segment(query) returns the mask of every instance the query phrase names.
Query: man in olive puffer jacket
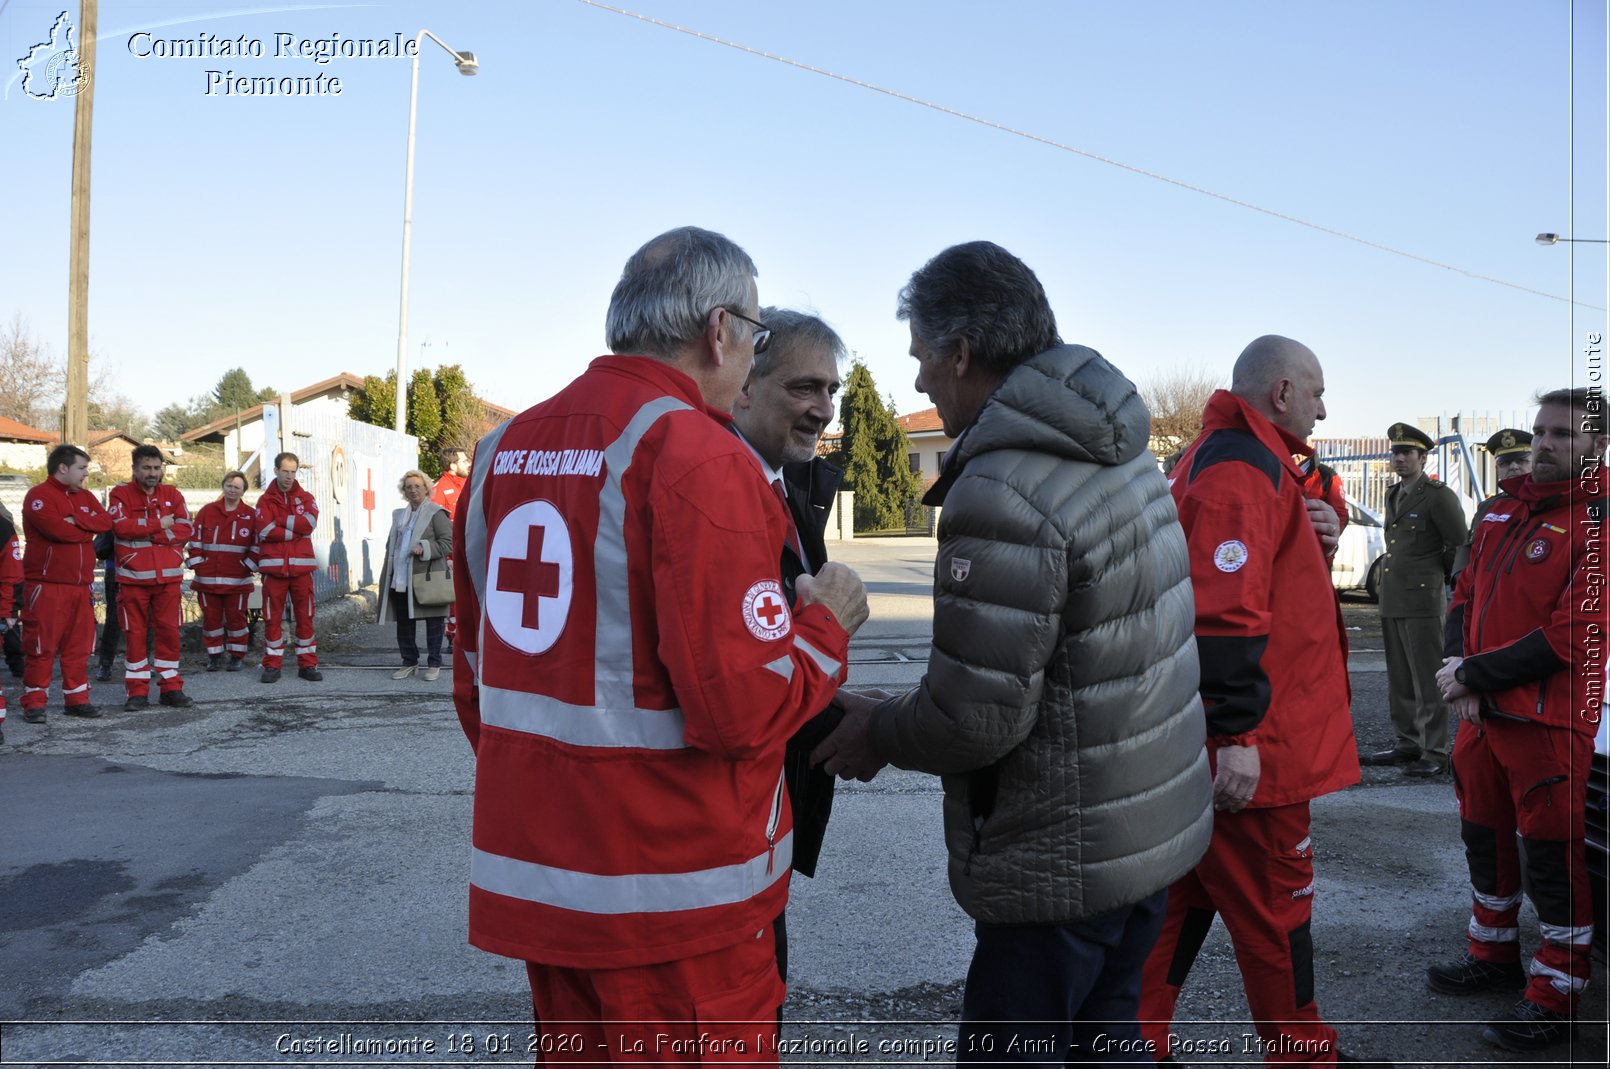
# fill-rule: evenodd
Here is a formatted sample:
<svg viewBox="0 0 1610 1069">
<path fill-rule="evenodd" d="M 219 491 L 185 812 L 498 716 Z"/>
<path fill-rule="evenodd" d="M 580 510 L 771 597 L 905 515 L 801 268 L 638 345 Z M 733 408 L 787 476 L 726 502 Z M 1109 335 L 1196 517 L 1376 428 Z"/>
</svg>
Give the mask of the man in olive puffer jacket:
<svg viewBox="0 0 1610 1069">
<path fill-rule="evenodd" d="M 816 751 L 828 771 L 867 779 L 886 762 L 943 776 L 950 884 L 958 902 L 976 921 L 977 945 L 965 988 L 958 1056 L 961 1061 L 1150 1061 L 1135 1023 L 1142 964 L 1158 933 L 1167 885 L 1191 870 L 1210 842 L 1212 818 L 1186 542 L 1165 480 L 1148 448 L 1149 414 L 1130 381 L 1092 349 L 1062 344 L 1044 290 L 1029 267 L 997 245 L 979 241 L 947 249 L 915 273 L 899 298 L 898 315 L 910 323 L 918 389 L 934 400 L 947 433 L 958 438 L 925 502 L 943 505 L 935 572 L 934 635 L 926 677 L 915 690 L 881 702 L 843 692 L 845 724 Z"/>
</svg>

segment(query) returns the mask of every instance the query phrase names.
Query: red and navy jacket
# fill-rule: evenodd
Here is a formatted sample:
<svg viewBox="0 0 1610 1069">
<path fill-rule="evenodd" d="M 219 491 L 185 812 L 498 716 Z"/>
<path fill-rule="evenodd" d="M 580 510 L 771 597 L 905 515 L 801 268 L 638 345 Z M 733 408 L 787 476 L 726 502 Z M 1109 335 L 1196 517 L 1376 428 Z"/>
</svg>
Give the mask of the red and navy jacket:
<svg viewBox="0 0 1610 1069">
<path fill-rule="evenodd" d="M 289 493 L 280 491 L 277 481 L 273 481 L 257 500 L 255 510 L 257 519 L 256 546 L 253 557 L 260 574 L 287 577 L 312 573 L 318 566 L 313 547 L 312 533 L 317 525 L 319 509 L 314 496 L 294 480 Z"/>
<path fill-rule="evenodd" d="M 23 562 L 26 581 L 88 586 L 93 580 L 97 561 L 93 544 L 96 535 L 112 530 L 113 520 L 93 494 L 81 488 L 71 488 L 52 475 L 28 491 L 24 499 L 23 524 L 25 546 Z"/>
<path fill-rule="evenodd" d="M 1304 476 L 1292 458 L 1312 451 L 1226 390 L 1218 390 L 1204 411 L 1204 430 L 1172 470 L 1171 488 L 1188 541 L 1210 759 L 1222 745 L 1257 745 L 1262 769 L 1251 807 L 1274 807 L 1308 800 L 1358 782 L 1359 768 L 1351 720 L 1344 629 L 1328 566 L 1306 510 Z"/>
<path fill-rule="evenodd" d="M 184 548 L 192 533 L 185 499 L 177 488 L 159 483 L 149 494 L 135 481 L 115 486 L 109 494 L 108 511 L 114 523 L 116 579 L 121 585 L 162 585 L 181 582 L 184 574 Z M 172 516 L 171 525 L 163 527 L 162 520 Z"/>
<path fill-rule="evenodd" d="M 221 497 L 201 507 L 194 522 L 194 534 L 189 547 L 190 557 L 187 563 L 193 571 L 192 586 L 198 592 L 226 594 L 250 591 L 254 584 L 253 569 L 256 562 L 249 557 L 256 537 L 257 516 L 254 508 L 241 501 L 234 512 L 228 512 Z"/>
<path fill-rule="evenodd" d="M 572 968 L 620 968 L 691 957 L 732 945 L 768 928 L 786 904 L 793 838 L 782 772 L 786 740 L 830 700 L 846 671 L 848 634 L 820 603 L 790 611 L 778 574 L 778 553 L 791 523 L 748 448 L 727 429 L 727 415 L 707 409 L 692 378 L 647 356 L 605 356 L 560 393 L 495 430 L 477 446 L 470 487 L 454 520 L 458 628 L 453 698 L 476 757 L 469 923 L 472 944 L 510 957 Z"/>
<path fill-rule="evenodd" d="M 1460 573 L 1445 630 L 1445 656 L 1462 656 L 1465 685 L 1481 696 L 1484 715 L 1496 715 L 1591 733 L 1597 731 L 1604 694 L 1607 617 L 1603 535 L 1606 518 L 1606 473 L 1597 465 L 1575 482 L 1536 483 L 1529 474 L 1499 484 L 1509 496 L 1496 498 L 1475 532 L 1469 565 Z"/>
</svg>

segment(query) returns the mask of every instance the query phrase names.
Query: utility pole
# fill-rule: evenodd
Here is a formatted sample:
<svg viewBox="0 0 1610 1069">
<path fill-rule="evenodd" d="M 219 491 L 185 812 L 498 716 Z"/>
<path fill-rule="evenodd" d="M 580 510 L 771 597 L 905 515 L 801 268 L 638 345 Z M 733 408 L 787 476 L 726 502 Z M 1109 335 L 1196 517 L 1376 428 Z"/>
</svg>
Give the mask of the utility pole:
<svg viewBox="0 0 1610 1069">
<path fill-rule="evenodd" d="M 85 448 L 88 441 L 88 294 L 90 207 L 91 141 L 98 0 L 80 0 L 77 49 L 79 70 L 75 106 L 71 204 L 71 235 L 65 441 Z"/>
</svg>

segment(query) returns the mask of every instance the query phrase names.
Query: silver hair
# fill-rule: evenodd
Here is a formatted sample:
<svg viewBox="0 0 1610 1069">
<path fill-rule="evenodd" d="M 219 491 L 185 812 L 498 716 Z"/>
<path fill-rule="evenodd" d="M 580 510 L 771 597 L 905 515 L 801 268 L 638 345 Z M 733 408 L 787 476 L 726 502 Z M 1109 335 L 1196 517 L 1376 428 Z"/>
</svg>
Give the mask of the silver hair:
<svg viewBox="0 0 1610 1069">
<path fill-rule="evenodd" d="M 398 493 L 402 495 L 407 480 L 411 478 L 419 478 L 424 484 L 427 496 L 431 493 L 434 487 L 433 480 L 421 470 L 409 470 L 403 474 L 398 483 Z"/>
<path fill-rule="evenodd" d="M 703 334 L 710 312 L 718 306 L 746 310 L 756 267 L 746 252 L 721 234 L 690 226 L 672 230 L 649 241 L 628 260 L 612 295 L 606 318 L 606 343 L 613 353 L 649 355 L 667 360 Z"/>
<path fill-rule="evenodd" d="M 897 298 L 897 318 L 909 321 L 917 337 L 938 352 L 948 352 L 966 337 L 973 360 L 992 373 L 1002 375 L 1029 359 L 1062 343 L 1044 288 L 1029 267 L 1005 249 L 985 240 L 948 247 L 915 272 Z"/>
<path fill-rule="evenodd" d="M 775 307 L 764 307 L 757 317 L 773 331 L 767 350 L 755 356 L 751 372 L 752 379 L 763 379 L 770 375 L 777 366 L 802 349 L 825 349 L 831 352 L 836 365 L 842 365 L 848 354 L 847 348 L 835 330 L 819 317 L 808 313 Z"/>
</svg>

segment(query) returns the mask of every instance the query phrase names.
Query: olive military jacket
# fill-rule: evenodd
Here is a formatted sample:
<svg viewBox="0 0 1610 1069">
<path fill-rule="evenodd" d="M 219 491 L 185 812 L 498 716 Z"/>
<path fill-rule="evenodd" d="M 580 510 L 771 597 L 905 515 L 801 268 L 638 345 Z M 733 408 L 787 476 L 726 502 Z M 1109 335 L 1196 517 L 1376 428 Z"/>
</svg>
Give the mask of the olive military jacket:
<svg viewBox="0 0 1610 1069">
<path fill-rule="evenodd" d="M 1437 617 L 1444 613 L 1446 588 L 1457 553 L 1466 540 L 1466 525 L 1458 497 L 1451 488 L 1428 476 L 1421 476 L 1407 492 L 1402 481 L 1391 488 L 1387 494 L 1385 519 L 1386 551 L 1379 588 L 1379 605 L 1382 618 Z"/>
</svg>

